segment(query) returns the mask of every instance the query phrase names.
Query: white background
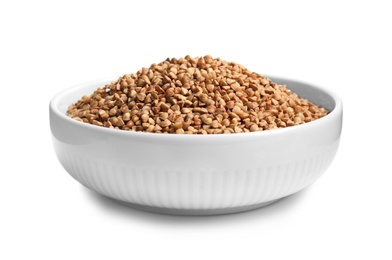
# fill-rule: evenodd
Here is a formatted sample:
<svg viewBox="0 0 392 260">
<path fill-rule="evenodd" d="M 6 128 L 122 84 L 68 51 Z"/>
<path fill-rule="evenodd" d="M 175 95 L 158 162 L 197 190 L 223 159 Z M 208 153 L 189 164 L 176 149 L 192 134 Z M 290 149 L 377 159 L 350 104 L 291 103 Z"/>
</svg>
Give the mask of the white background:
<svg viewBox="0 0 392 260">
<path fill-rule="evenodd" d="M 17 1 L 0 1 L 0 47 L 1 123 L 0 236 L 0 259 L 323 259 L 392 259 L 392 233 L 391 108 L 392 45 L 391 36 L 392 15 L 386 1 L 259 1 L 159 1 Z M 171 57 L 182 57 L 187 54 L 198 56 L 207 54 L 240 63 L 258 73 L 293 78 L 325 86 L 340 95 L 344 104 L 344 123 L 340 149 L 331 167 L 315 184 L 303 191 L 266 208 L 245 213 L 213 217 L 181 217 L 151 214 L 126 208 L 94 194 L 72 179 L 60 165 L 52 148 L 48 114 L 48 102 L 58 92 L 77 83 L 109 77 L 117 77 Z"/>
</svg>

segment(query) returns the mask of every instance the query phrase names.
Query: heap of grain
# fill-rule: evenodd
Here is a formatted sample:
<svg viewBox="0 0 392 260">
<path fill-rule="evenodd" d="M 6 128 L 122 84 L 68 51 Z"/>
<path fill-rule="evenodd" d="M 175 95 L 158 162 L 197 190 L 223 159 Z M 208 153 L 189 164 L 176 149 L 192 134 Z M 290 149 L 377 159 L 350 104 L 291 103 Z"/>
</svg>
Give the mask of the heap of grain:
<svg viewBox="0 0 392 260">
<path fill-rule="evenodd" d="M 222 134 L 252 132 L 292 126 L 309 122 L 325 116 L 328 112 L 323 108 L 319 107 L 289 90 L 286 86 L 275 83 L 266 77 L 248 70 L 243 66 L 233 62 L 229 62 L 207 55 L 203 57 L 192 58 L 188 56 L 179 59 L 173 58 L 140 70 L 136 73 L 125 75 L 112 83 L 98 89 L 89 96 L 84 96 L 75 104 L 70 105 L 67 114 L 73 119 L 98 126 L 131 131 L 140 131 L 154 133 L 193 134 Z"/>
</svg>

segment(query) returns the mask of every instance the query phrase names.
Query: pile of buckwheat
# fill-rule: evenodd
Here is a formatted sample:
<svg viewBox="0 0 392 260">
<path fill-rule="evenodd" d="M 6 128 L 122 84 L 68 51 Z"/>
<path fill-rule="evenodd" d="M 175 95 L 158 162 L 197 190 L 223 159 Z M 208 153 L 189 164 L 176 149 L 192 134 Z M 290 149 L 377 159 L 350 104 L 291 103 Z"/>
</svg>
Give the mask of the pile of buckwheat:
<svg viewBox="0 0 392 260">
<path fill-rule="evenodd" d="M 84 96 L 75 104 L 69 105 L 68 116 L 79 121 L 109 128 L 157 133 L 196 134 L 222 134 L 252 132 L 292 126 L 312 121 L 325 116 L 328 112 L 305 99 L 299 97 L 283 85 L 276 84 L 266 77 L 250 71 L 241 65 L 231 62 L 227 62 L 207 55 L 203 57 L 169 58 L 158 64 L 153 64 L 148 68 L 143 68 L 136 73 L 126 75 L 102 88 L 98 88 L 91 96 Z"/>
</svg>

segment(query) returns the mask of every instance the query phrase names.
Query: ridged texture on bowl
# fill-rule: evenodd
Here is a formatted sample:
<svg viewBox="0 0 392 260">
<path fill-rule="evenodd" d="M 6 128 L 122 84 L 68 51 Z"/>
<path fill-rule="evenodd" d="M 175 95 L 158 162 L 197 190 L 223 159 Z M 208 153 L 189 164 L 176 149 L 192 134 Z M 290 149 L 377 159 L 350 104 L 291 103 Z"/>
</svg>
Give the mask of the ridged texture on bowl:
<svg viewBox="0 0 392 260">
<path fill-rule="evenodd" d="M 50 103 L 50 124 L 56 153 L 61 163 L 70 175 L 87 187 L 109 197 L 135 204 L 161 208 L 199 210 L 209 210 L 242 207 L 272 201 L 292 194 L 313 183 L 329 166 L 338 148 L 342 124 L 342 105 L 340 99 L 326 90 L 299 82 L 282 79 L 275 79 L 279 83 L 288 85 L 293 91 L 331 111 L 327 116 L 312 122 L 289 128 L 252 133 L 199 136 L 167 134 L 138 133 L 109 129 L 79 122 L 70 118 L 65 115 L 68 105 L 97 88 L 104 85 L 110 81 L 99 81 L 77 86 L 58 94 Z"/>
<path fill-rule="evenodd" d="M 138 168 L 134 168 L 123 165 L 112 164 L 108 161 L 99 161 L 89 158 L 77 156 L 70 150 L 65 149 L 60 145 L 56 145 L 56 152 L 60 161 L 69 174 L 85 186 L 109 197 L 136 204 L 158 207 L 184 209 L 211 209 L 237 207 L 256 204 L 281 198 L 292 194 L 313 183 L 327 168 L 333 159 L 338 143 L 338 141 L 328 148 L 319 153 L 312 156 L 285 163 L 256 168 L 228 170 L 224 171 L 214 170 L 195 170 L 191 169 L 184 171 L 153 169 L 149 166 Z"/>
</svg>

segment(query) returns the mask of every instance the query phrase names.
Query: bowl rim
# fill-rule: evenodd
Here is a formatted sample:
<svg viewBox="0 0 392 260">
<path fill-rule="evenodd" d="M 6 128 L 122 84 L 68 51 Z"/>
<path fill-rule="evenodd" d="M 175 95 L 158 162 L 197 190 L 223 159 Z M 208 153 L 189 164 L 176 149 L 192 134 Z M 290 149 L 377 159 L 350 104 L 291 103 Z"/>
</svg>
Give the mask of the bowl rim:
<svg viewBox="0 0 392 260">
<path fill-rule="evenodd" d="M 82 127 L 98 133 L 126 137 L 132 136 L 133 137 L 145 138 L 161 140 L 208 140 L 212 138 L 216 139 L 227 138 L 234 139 L 239 138 L 261 136 L 270 136 L 279 135 L 287 132 L 300 131 L 310 127 L 317 127 L 335 119 L 342 114 L 343 106 L 342 101 L 339 96 L 330 90 L 315 84 L 290 78 L 270 75 L 265 75 L 269 78 L 273 78 L 275 80 L 292 81 L 301 84 L 307 85 L 326 93 L 334 100 L 335 104 L 334 108 L 325 116 L 319 119 L 299 125 L 288 127 L 254 132 L 223 134 L 209 134 L 205 135 L 199 134 L 176 134 L 154 133 L 135 131 L 128 131 L 97 126 L 92 124 L 89 124 L 72 119 L 60 111 L 58 105 L 62 98 L 79 89 L 88 85 L 96 84 L 98 83 L 107 84 L 119 78 L 117 77 L 111 77 L 95 80 L 85 82 L 74 85 L 59 92 L 51 99 L 49 106 L 50 112 L 54 113 L 59 118 L 76 127 Z"/>
</svg>

